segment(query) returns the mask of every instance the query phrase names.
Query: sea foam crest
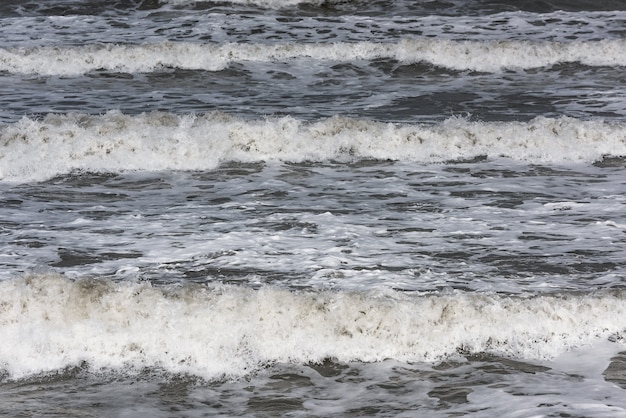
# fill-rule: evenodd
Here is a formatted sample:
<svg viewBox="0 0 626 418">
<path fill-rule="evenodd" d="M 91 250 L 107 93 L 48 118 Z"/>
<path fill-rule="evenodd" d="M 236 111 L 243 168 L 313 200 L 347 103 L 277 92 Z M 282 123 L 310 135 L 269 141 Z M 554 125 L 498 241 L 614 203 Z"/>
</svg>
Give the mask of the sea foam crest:
<svg viewBox="0 0 626 418">
<path fill-rule="evenodd" d="M 464 41 L 428 39 L 405 39 L 395 43 L 364 42 L 257 44 L 230 43 L 221 45 L 180 42 L 167 42 L 141 45 L 97 44 L 76 47 L 46 46 L 30 48 L 0 48 L 0 71 L 51 76 L 56 75 L 71 76 L 98 70 L 116 72 L 137 73 L 159 71 L 165 67 L 195 70 L 217 71 L 226 68 L 230 63 L 252 61 L 268 62 L 307 58 L 323 61 L 344 61 L 386 59 L 393 59 L 405 64 L 423 62 L 454 70 L 466 70 L 496 72 L 506 69 L 523 69 L 543 67 L 568 62 L 577 62 L 592 66 L 626 66 L 626 40 L 581 41 L 561 42 L 501 41 Z"/>
<path fill-rule="evenodd" d="M 332 359 L 343 362 L 356 361 L 372 362 L 393 359 L 404 361 L 439 361 L 459 354 L 485 352 L 522 359 L 549 359 L 571 349 L 583 347 L 624 331 L 626 312 L 626 295 L 622 292 L 587 295 L 538 296 L 524 298 L 462 292 L 447 294 L 353 293 L 324 291 L 294 292 L 272 288 L 252 289 L 234 286 L 187 285 L 176 287 L 156 287 L 144 282 L 114 282 L 95 279 L 72 281 L 58 275 L 42 274 L 0 282 L 0 367 L 14 379 L 87 363 L 92 370 L 137 371 L 147 368 L 197 375 L 209 379 L 227 376 L 239 377 L 276 362 L 304 364 Z"/>
<path fill-rule="evenodd" d="M 226 2 L 237 5 L 247 5 L 275 9 L 286 8 L 296 6 L 303 4 L 314 6 L 320 6 L 337 4 L 346 3 L 346 0 L 226 0 Z M 178 6 L 183 6 L 198 3 L 210 3 L 214 0 L 161 0 L 162 3 Z"/>
<path fill-rule="evenodd" d="M 474 122 L 461 118 L 452 118 L 437 124 L 402 125 L 341 117 L 335 117 L 315 122 L 306 122 L 289 117 L 246 120 L 218 112 L 201 115 L 178 115 L 157 112 L 131 116 L 112 111 L 100 116 L 78 114 L 50 115 L 41 120 L 25 118 L 15 123 L 0 126 L 0 180 L 14 182 L 38 181 L 75 171 L 106 172 L 214 169 L 224 162 L 284 161 L 289 162 L 372 159 L 391 160 L 428 163 L 471 158 L 479 156 L 503 157 L 532 162 L 595 162 L 608 155 L 626 156 L 626 124 L 597 121 L 584 121 L 565 117 L 554 119 L 540 117 L 527 122 Z"/>
</svg>

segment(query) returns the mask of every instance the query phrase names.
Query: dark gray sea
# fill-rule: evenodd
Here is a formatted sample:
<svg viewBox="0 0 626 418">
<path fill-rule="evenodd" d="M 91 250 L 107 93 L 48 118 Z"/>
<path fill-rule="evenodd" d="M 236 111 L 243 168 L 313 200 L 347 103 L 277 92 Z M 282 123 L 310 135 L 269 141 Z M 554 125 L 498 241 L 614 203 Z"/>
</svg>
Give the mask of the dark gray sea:
<svg viewBox="0 0 626 418">
<path fill-rule="evenodd" d="M 622 1 L 396 0 L 229 0 L 4 0 L 0 6 L 0 415 L 16 417 L 358 417 L 626 417 L 626 3 Z"/>
</svg>

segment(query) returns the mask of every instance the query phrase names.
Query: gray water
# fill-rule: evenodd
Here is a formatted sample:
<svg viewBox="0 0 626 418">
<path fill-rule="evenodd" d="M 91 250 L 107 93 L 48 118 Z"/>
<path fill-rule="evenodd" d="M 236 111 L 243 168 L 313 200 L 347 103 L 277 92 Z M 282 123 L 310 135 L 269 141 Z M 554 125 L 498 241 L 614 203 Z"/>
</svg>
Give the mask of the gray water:
<svg viewBox="0 0 626 418">
<path fill-rule="evenodd" d="M 0 6 L 0 415 L 85 417 L 306 416 L 626 416 L 623 334 L 626 308 L 623 279 L 626 269 L 624 66 L 626 9 L 621 2 L 389 1 L 308 2 L 108 1 L 14 1 Z"/>
</svg>

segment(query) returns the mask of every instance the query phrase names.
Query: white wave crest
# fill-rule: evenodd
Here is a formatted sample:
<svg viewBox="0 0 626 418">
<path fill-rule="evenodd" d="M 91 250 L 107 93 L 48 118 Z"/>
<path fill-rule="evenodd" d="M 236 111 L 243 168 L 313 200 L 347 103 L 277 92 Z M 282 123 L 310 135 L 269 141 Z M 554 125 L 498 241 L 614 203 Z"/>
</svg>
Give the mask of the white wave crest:
<svg viewBox="0 0 626 418">
<path fill-rule="evenodd" d="M 581 296 L 539 296 L 522 298 L 472 293 L 409 295 L 394 293 L 291 292 L 272 288 L 254 290 L 240 287 L 191 285 L 179 287 L 154 287 L 146 283 L 105 281 L 96 279 L 72 281 L 56 275 L 39 275 L 0 282 L 0 367 L 14 379 L 86 363 L 94 370 L 138 370 L 154 368 L 173 373 L 187 373 L 210 379 L 226 376 L 242 376 L 275 362 L 298 363 L 318 362 L 331 358 L 342 362 L 357 361 L 371 362 L 392 359 L 403 361 L 438 361 L 462 353 L 484 352 L 524 359 L 549 359 L 571 349 L 580 348 L 624 330 L 626 306 L 623 292 Z"/>
<path fill-rule="evenodd" d="M 0 126 L 0 180 L 15 182 L 39 181 L 74 171 L 106 172 L 214 169 L 224 162 L 284 161 L 289 162 L 372 159 L 391 160 L 429 163 L 471 158 L 479 156 L 503 157 L 532 162 L 595 162 L 608 155 L 626 156 L 626 124 L 597 121 L 583 121 L 565 117 L 554 119 L 540 117 L 528 122 L 473 122 L 460 118 L 452 118 L 435 125 L 400 125 L 339 117 L 313 122 L 304 122 L 290 117 L 272 118 L 249 121 L 217 112 L 203 115 L 176 115 L 158 112 L 131 116 L 111 111 L 103 115 L 91 116 L 82 114 L 50 115 L 42 120 L 24 118 L 18 122 Z"/>
<path fill-rule="evenodd" d="M 253 44 L 231 43 L 221 45 L 179 42 L 167 42 L 141 45 L 97 44 L 75 47 L 0 48 L 0 71 L 25 74 L 73 76 L 97 70 L 117 72 L 137 73 L 158 71 L 166 67 L 194 70 L 216 71 L 226 68 L 230 63 L 253 61 L 268 62 L 307 58 L 324 61 L 344 61 L 386 59 L 393 59 L 405 64 L 424 62 L 449 69 L 496 72 L 506 69 L 525 69 L 542 67 L 569 62 L 578 62 L 592 66 L 626 66 L 626 40 L 580 41 L 562 42 L 498 41 L 466 41 L 423 39 L 405 39 L 395 43 L 356 42 L 318 43 Z"/>
<path fill-rule="evenodd" d="M 220 0 L 219 2 L 223 2 L 238 5 L 246 5 L 266 8 L 275 9 L 288 8 L 304 4 L 314 6 L 330 5 L 338 3 L 345 3 L 347 0 Z M 217 0 L 161 0 L 162 3 L 170 4 L 176 6 L 183 6 L 198 3 L 209 3 Z"/>
</svg>

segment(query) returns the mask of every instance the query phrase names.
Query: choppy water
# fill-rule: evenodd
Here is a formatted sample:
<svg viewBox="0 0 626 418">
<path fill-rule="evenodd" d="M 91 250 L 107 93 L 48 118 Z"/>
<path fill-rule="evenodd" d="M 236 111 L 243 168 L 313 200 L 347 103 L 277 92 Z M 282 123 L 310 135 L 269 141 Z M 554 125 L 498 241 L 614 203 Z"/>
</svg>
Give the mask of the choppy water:
<svg viewBox="0 0 626 418">
<path fill-rule="evenodd" d="M 626 136 L 624 71 L 626 8 L 621 2 L 391 1 L 306 2 L 295 0 L 227 1 L 13 1 L 0 6 L 0 414 L 10 416 L 485 416 L 626 416 L 624 352 L 626 247 Z"/>
</svg>

